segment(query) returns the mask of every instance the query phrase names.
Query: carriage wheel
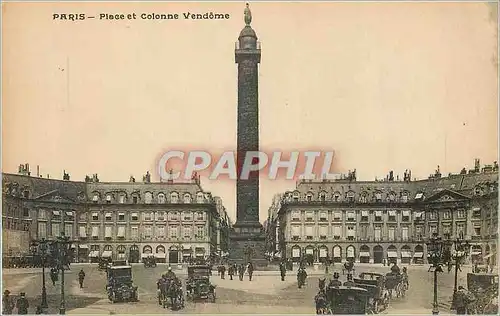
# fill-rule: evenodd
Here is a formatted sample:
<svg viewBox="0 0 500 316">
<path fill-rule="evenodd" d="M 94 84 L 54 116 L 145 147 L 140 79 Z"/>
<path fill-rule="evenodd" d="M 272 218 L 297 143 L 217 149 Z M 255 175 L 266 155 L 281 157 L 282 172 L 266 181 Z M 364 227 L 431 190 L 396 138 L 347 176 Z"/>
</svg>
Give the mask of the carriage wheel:
<svg viewBox="0 0 500 316">
<path fill-rule="evenodd" d="M 378 300 L 375 300 L 373 307 L 373 312 L 372 310 L 373 314 L 380 312 L 379 311 L 379 309 Z"/>
</svg>

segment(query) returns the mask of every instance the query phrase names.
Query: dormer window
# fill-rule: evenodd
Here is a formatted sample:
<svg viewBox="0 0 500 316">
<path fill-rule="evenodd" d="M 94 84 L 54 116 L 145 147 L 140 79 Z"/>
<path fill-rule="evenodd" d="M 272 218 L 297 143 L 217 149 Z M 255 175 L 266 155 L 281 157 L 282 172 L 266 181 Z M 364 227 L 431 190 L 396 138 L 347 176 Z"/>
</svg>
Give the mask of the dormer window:
<svg viewBox="0 0 500 316">
<path fill-rule="evenodd" d="M 378 202 L 382 201 L 382 193 L 380 192 L 376 192 L 375 195 L 375 200 Z"/>
<path fill-rule="evenodd" d="M 476 186 L 474 190 L 474 195 L 482 195 L 482 188 L 480 186 Z"/>
<path fill-rule="evenodd" d="M 126 199 L 126 196 L 123 194 L 119 196 L 119 203 L 124 204 Z"/>
<path fill-rule="evenodd" d="M 29 198 L 29 191 L 28 190 L 24 190 L 23 193 L 23 197 L 25 198 Z"/>
<path fill-rule="evenodd" d="M 197 203 L 204 203 L 204 196 L 202 192 L 198 192 L 196 195 L 196 199 Z"/>
<path fill-rule="evenodd" d="M 144 202 L 147 204 L 151 204 L 152 202 L 153 197 L 151 192 L 146 192 L 144 196 Z"/>
<path fill-rule="evenodd" d="M 132 199 L 133 204 L 137 204 L 138 202 L 138 197 L 137 196 L 133 196 Z"/>
<path fill-rule="evenodd" d="M 335 192 L 333 196 L 333 199 L 335 202 L 339 202 L 340 200 L 340 196 L 341 198 L 340 192 Z"/>
<path fill-rule="evenodd" d="M 326 194 L 325 192 L 321 192 L 319 195 L 319 197 L 320 201 L 324 202 L 326 199 Z"/>
<path fill-rule="evenodd" d="M 402 197 L 402 202 L 405 203 L 409 202 L 408 201 L 408 194 L 407 192 L 403 192 L 402 196 L 401 199 Z"/>
<path fill-rule="evenodd" d="M 108 204 L 111 203 L 112 198 L 110 194 L 109 194 L 107 195 L 106 196 L 106 201 Z"/>
<path fill-rule="evenodd" d="M 172 192 L 170 196 L 171 198 L 171 203 L 178 203 L 178 197 L 179 199 L 178 193 L 174 192 L 173 193 Z"/>
<path fill-rule="evenodd" d="M 166 203 L 165 195 L 163 193 L 159 193 L 161 194 L 158 194 L 158 202 L 159 204 L 163 204 Z"/>
<path fill-rule="evenodd" d="M 97 203 L 99 201 L 99 197 L 98 194 L 94 194 L 92 199 L 93 203 Z"/>
<path fill-rule="evenodd" d="M 294 192 L 293 195 L 293 201 L 295 202 L 299 202 L 300 198 L 300 196 L 299 192 Z"/>
<path fill-rule="evenodd" d="M 185 193 L 187 194 L 184 194 L 184 203 L 191 203 L 191 195 L 189 193 Z"/>
<path fill-rule="evenodd" d="M 350 202 L 354 202 L 355 200 L 355 195 L 353 191 L 349 191 L 348 193 L 347 191 L 347 200 Z"/>
</svg>

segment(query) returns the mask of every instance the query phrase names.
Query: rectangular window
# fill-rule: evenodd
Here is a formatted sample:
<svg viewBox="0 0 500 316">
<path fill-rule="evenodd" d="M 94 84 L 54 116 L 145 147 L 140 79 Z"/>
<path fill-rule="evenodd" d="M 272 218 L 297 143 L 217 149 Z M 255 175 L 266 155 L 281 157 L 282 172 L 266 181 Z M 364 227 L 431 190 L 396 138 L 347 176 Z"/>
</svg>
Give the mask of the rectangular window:
<svg viewBox="0 0 500 316">
<path fill-rule="evenodd" d="M 131 220 L 134 221 L 138 221 L 138 213 L 135 213 L 135 212 L 131 214 Z"/>
<path fill-rule="evenodd" d="M 186 226 L 183 228 L 184 232 L 183 237 L 187 239 L 191 239 L 191 236 L 192 232 L 191 227 L 187 226 Z"/>
<path fill-rule="evenodd" d="M 173 239 L 177 238 L 177 230 L 178 230 L 177 226 L 171 226 L 169 229 L 170 234 L 170 238 L 174 238 Z"/>
<path fill-rule="evenodd" d="M 143 234 L 145 239 L 151 239 L 152 235 L 153 235 L 152 232 L 152 226 L 144 226 L 144 234 Z"/>
<path fill-rule="evenodd" d="M 169 220 L 176 221 L 178 220 L 178 213 L 176 212 L 169 212 L 168 217 L 169 215 Z"/>
<path fill-rule="evenodd" d="M 46 211 L 43 209 L 39 209 L 38 212 L 38 218 L 41 219 L 45 219 L 47 218 Z"/>
<path fill-rule="evenodd" d="M 457 213 L 457 218 L 464 219 L 462 218 L 466 218 L 466 211 L 464 210 L 458 210 Z"/>
<path fill-rule="evenodd" d="M 43 222 L 38 222 L 38 238 L 46 238 L 47 236 L 47 223 Z"/>
<path fill-rule="evenodd" d="M 388 235 L 389 241 L 394 241 L 395 239 L 395 227 L 388 227 Z"/>
<path fill-rule="evenodd" d="M 306 217 L 306 221 L 313 221 L 314 219 L 314 212 L 312 211 L 306 211 L 305 216 Z"/>
<path fill-rule="evenodd" d="M 291 233 L 292 237 L 300 237 L 301 226 L 295 225 L 293 226 L 291 226 Z"/>
<path fill-rule="evenodd" d="M 375 221 L 382 221 L 382 211 L 375 211 Z"/>
<path fill-rule="evenodd" d="M 98 239 L 99 237 L 99 227 L 97 226 L 93 226 L 92 229 L 92 238 L 94 239 Z"/>
<path fill-rule="evenodd" d="M 360 238 L 364 239 L 362 240 L 367 240 L 368 238 L 368 226 L 366 225 L 361 225 L 360 228 Z"/>
<path fill-rule="evenodd" d="M 392 211 L 392 210 L 387 213 L 389 213 L 388 216 L 389 217 L 388 220 L 394 222 L 396 221 L 396 215 L 397 215 L 396 211 Z"/>
<path fill-rule="evenodd" d="M 98 221 L 99 219 L 99 214 L 97 212 L 93 212 L 92 215 L 92 221 Z"/>
<path fill-rule="evenodd" d="M 342 213 L 339 211 L 335 211 L 334 214 L 334 220 L 337 221 L 341 221 L 342 217 Z"/>
<path fill-rule="evenodd" d="M 298 211 L 293 211 L 291 217 L 292 215 L 292 221 L 300 221 L 300 212 Z"/>
<path fill-rule="evenodd" d="M 420 241 L 421 240 L 423 239 L 423 228 L 420 226 L 416 226 L 415 229 L 415 236 L 416 240 Z"/>
<path fill-rule="evenodd" d="M 306 225 L 305 230 L 306 239 L 313 239 L 314 233 L 314 227 L 312 226 L 307 226 Z"/>
<path fill-rule="evenodd" d="M 105 221 L 112 221 L 112 213 L 105 213 Z"/>
<path fill-rule="evenodd" d="M 165 238 L 165 226 L 157 226 L 156 228 L 157 234 L 156 234 L 158 238 L 163 239 Z"/>
<path fill-rule="evenodd" d="M 443 225 L 442 228 L 442 234 L 445 238 L 447 236 L 451 237 L 451 225 Z"/>
<path fill-rule="evenodd" d="M 183 212 L 183 220 L 186 221 L 192 221 L 193 217 L 192 219 L 192 213 L 190 212 Z"/>
<path fill-rule="evenodd" d="M 70 238 L 71 240 L 73 237 L 73 225 L 71 224 L 65 224 L 65 236 Z"/>
<path fill-rule="evenodd" d="M 205 238 L 205 228 L 202 226 L 198 226 L 197 229 L 196 233 L 196 237 L 199 239 L 201 239 Z"/>
<path fill-rule="evenodd" d="M 456 226 L 456 230 L 457 236 L 455 237 L 462 238 L 462 240 L 465 236 L 465 223 L 457 223 Z"/>
<path fill-rule="evenodd" d="M 327 239 L 328 233 L 328 226 L 324 225 L 320 226 L 319 227 L 319 233 L 320 239 Z"/>
<path fill-rule="evenodd" d="M 58 223 L 52 223 L 52 236 L 56 237 L 60 236 L 60 224 Z"/>
<path fill-rule="evenodd" d="M 150 212 L 144 212 L 143 215 L 143 220 L 146 221 L 151 221 L 152 219 L 152 213 Z"/>
<path fill-rule="evenodd" d="M 430 211 L 429 214 L 429 219 L 432 220 L 437 220 L 438 215 L 437 212 L 433 211 Z"/>
<path fill-rule="evenodd" d="M 119 212 L 118 215 L 118 221 L 125 221 L 125 213 L 121 212 Z"/>
<path fill-rule="evenodd" d="M 139 228 L 137 226 L 133 226 L 132 228 L 131 226 L 131 238 L 133 239 L 137 239 L 139 235 Z"/>
<path fill-rule="evenodd" d="M 409 237 L 409 231 L 408 227 L 402 227 L 402 240 L 404 241 L 408 241 Z"/>
<path fill-rule="evenodd" d="M 450 219 L 451 219 L 451 212 L 447 210 L 448 211 L 445 211 L 441 214 L 443 214 L 443 219 L 447 220 Z"/>
<path fill-rule="evenodd" d="M 111 239 L 112 237 L 112 226 L 106 226 L 105 229 L 105 238 L 107 239 Z"/>
<path fill-rule="evenodd" d="M 354 240 L 355 238 L 356 230 L 355 232 L 355 227 L 353 226 L 348 226 L 347 229 L 347 239 L 350 240 Z"/>
<path fill-rule="evenodd" d="M 156 213 L 156 220 L 159 221 L 164 221 L 165 219 L 165 213 L 162 211 L 160 211 Z"/>
<path fill-rule="evenodd" d="M 86 226 L 80 226 L 79 229 L 79 234 L 80 238 L 87 238 L 87 235 Z"/>
<path fill-rule="evenodd" d="M 204 212 L 197 212 L 196 219 L 196 220 L 201 221 L 205 220 Z"/>
<path fill-rule="evenodd" d="M 430 238 L 432 236 L 438 232 L 437 230 L 437 226 L 433 225 L 429 227 L 429 234 Z"/>
<path fill-rule="evenodd" d="M 125 196 L 124 195 L 120 195 L 119 198 L 119 202 L 120 204 L 124 204 L 125 202 Z"/>
<path fill-rule="evenodd" d="M 118 226 L 118 230 L 117 235 L 118 238 L 125 238 L 125 226 Z"/>
<path fill-rule="evenodd" d="M 327 217 L 328 213 L 325 211 L 321 211 L 320 214 L 320 221 L 327 221 Z"/>
<path fill-rule="evenodd" d="M 335 239 L 340 239 L 342 236 L 342 227 L 340 226 L 333 226 L 333 235 Z"/>
<path fill-rule="evenodd" d="M 473 212 L 472 216 L 475 218 L 481 218 L 481 209 L 477 207 L 475 207 L 474 209 L 473 207 Z"/>
<path fill-rule="evenodd" d="M 403 211 L 402 214 L 402 221 L 407 222 L 410 220 L 410 211 Z"/>
<path fill-rule="evenodd" d="M 347 212 L 347 221 L 355 221 L 355 212 L 351 211 Z"/>
<path fill-rule="evenodd" d="M 23 207 L 23 217 L 29 217 L 29 209 L 25 207 L 24 209 Z"/>
<path fill-rule="evenodd" d="M 361 221 L 367 222 L 369 219 L 369 212 L 367 211 L 361 211 Z"/>
<path fill-rule="evenodd" d="M 377 226 L 374 229 L 374 240 L 376 241 L 380 241 L 381 239 L 381 227 Z"/>
</svg>

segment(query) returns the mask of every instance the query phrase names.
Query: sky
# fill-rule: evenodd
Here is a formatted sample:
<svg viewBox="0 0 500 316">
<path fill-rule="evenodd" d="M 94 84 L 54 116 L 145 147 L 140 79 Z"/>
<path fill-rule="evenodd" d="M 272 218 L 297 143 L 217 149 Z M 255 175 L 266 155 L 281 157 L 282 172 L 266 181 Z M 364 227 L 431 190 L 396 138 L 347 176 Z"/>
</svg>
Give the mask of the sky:
<svg viewBox="0 0 500 316">
<path fill-rule="evenodd" d="M 259 72 L 260 147 L 265 151 L 322 148 L 334 149 L 336 154 L 334 169 L 345 173 L 356 168 L 359 181 L 383 178 L 392 169 L 397 176 L 410 168 L 414 177 L 425 178 L 439 166 L 443 174 L 459 172 L 464 166 L 471 168 L 475 157 L 490 165 L 498 156 L 498 42 L 496 3 L 265 3 L 255 2 L 250 5 L 253 17 L 252 25 L 261 43 L 262 56 Z M 20 163 L 30 163 L 33 174 L 39 164 L 41 174 L 60 179 L 65 169 L 73 180 L 83 180 L 87 174 L 97 173 L 102 182 L 127 181 L 132 174 L 138 181 L 149 169 L 155 182 L 159 180 L 156 170 L 158 158 L 168 150 L 206 149 L 216 151 L 236 148 L 237 86 L 237 66 L 234 59 L 235 43 L 244 24 L 244 2 L 215 3 L 3 3 L 2 88 L 2 171 L 15 173 Z M 236 210 L 236 182 L 228 180 L 209 181 L 202 177 L 202 188 L 221 198 L 234 222 Z M 260 220 L 264 222 L 274 194 L 295 188 L 294 180 L 260 180 Z M 229 20 L 150 20 L 139 19 L 141 13 L 185 13 L 229 13 Z M 54 14 L 84 13 L 97 18 L 75 21 L 52 20 Z M 99 20 L 100 13 L 119 14 L 137 13 L 138 20 Z"/>
</svg>

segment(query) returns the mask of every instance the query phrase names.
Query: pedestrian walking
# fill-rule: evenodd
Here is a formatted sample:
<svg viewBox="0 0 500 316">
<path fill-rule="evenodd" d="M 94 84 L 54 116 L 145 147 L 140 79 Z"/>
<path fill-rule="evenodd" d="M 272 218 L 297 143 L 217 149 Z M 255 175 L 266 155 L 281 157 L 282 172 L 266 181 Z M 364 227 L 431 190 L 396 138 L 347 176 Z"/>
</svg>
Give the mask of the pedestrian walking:
<svg viewBox="0 0 500 316">
<path fill-rule="evenodd" d="M 243 264 L 240 264 L 238 270 L 239 280 L 242 281 L 243 281 L 244 273 L 245 272 L 245 268 Z"/>
<path fill-rule="evenodd" d="M 233 276 L 235 271 L 235 266 L 233 264 L 229 264 L 228 269 L 228 274 L 230 278 L 230 280 L 233 280 Z"/>
<path fill-rule="evenodd" d="M 281 277 L 281 281 L 285 281 L 286 271 L 286 265 L 284 261 L 280 262 L 280 267 L 279 265 Z"/>
<path fill-rule="evenodd" d="M 80 288 L 83 288 L 84 279 L 85 277 L 85 273 L 83 269 L 81 269 L 78 275 Z"/>
<path fill-rule="evenodd" d="M 226 269 L 225 265 L 221 265 L 220 270 L 221 279 L 225 279 L 225 275 Z"/>
<path fill-rule="evenodd" d="M 9 290 L 5 290 L 4 293 L 2 300 L 3 311 L 2 314 L 6 314 L 5 315 L 14 313 L 13 312 L 14 307 L 14 302 L 11 296 L 10 297 L 10 292 Z"/>
<path fill-rule="evenodd" d="M 26 296 L 25 292 L 21 292 L 19 297 L 16 303 L 17 313 L 19 315 L 27 315 L 28 313 L 29 303 L 26 297 Z"/>
<path fill-rule="evenodd" d="M 252 279 L 254 268 L 252 263 L 250 262 L 249 261 L 247 268 L 249 279 L 249 281 L 252 281 Z"/>
</svg>

